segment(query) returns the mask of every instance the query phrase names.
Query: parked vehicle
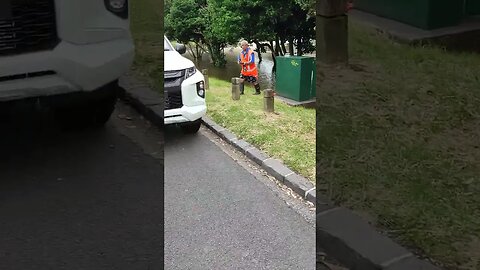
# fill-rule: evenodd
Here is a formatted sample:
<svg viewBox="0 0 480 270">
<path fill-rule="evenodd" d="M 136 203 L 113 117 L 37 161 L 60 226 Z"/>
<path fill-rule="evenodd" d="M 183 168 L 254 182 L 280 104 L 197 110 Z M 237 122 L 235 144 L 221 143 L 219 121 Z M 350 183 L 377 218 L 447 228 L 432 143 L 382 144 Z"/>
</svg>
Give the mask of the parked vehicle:
<svg viewBox="0 0 480 270">
<path fill-rule="evenodd" d="M 108 121 L 116 103 L 118 90 L 118 79 L 129 69 L 134 57 L 134 46 L 129 27 L 129 9 L 128 0 L 34 0 L 1 0 L 0 5 L 0 109 L 15 107 L 18 103 L 53 107 L 61 123 L 78 125 L 83 124 L 94 124 L 101 125 Z"/>
<path fill-rule="evenodd" d="M 182 44 L 178 44 L 174 47 L 164 35 L 164 95 L 165 99 L 164 118 L 164 123 L 168 125 L 171 124 L 178 124 L 187 133 L 196 133 L 199 129 L 201 125 L 201 119 L 206 113 L 207 108 L 205 98 L 205 82 L 203 74 L 199 72 L 192 61 L 182 56 L 186 51 L 186 47 Z"/>
</svg>

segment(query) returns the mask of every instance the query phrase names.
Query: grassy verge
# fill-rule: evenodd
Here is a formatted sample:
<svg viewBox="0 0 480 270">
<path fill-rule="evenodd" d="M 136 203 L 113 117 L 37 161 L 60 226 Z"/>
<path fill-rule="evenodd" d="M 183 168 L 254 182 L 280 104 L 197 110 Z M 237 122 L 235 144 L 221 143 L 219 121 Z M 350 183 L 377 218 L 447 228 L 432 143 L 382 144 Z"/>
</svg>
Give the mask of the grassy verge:
<svg viewBox="0 0 480 270">
<path fill-rule="evenodd" d="M 282 160 L 288 167 L 313 181 L 315 177 L 315 110 L 291 107 L 279 101 L 275 102 L 275 114 L 263 113 L 263 96 L 253 96 L 253 88 L 245 86 L 245 95 L 238 101 L 232 101 L 231 96 L 231 84 L 209 77 L 210 88 L 207 92 L 208 115 L 217 123 L 230 130 L 238 136 L 261 149 L 273 157 Z"/>
<path fill-rule="evenodd" d="M 402 243 L 415 249 L 451 269 L 480 269 L 480 55 L 448 53 L 438 48 L 417 48 L 396 44 L 374 32 L 351 24 L 351 67 L 325 70 L 318 94 L 319 105 L 317 117 L 317 151 L 318 189 L 324 189 L 338 203 L 357 210 Z"/>
<path fill-rule="evenodd" d="M 161 7 L 161 2 L 157 0 L 141 0 L 130 2 L 131 14 L 131 29 L 135 42 L 136 50 L 136 54 L 132 71 L 138 77 L 147 81 L 163 95 L 163 91 L 159 91 L 163 86 L 163 77 L 162 73 L 163 67 L 163 11 Z"/>
</svg>

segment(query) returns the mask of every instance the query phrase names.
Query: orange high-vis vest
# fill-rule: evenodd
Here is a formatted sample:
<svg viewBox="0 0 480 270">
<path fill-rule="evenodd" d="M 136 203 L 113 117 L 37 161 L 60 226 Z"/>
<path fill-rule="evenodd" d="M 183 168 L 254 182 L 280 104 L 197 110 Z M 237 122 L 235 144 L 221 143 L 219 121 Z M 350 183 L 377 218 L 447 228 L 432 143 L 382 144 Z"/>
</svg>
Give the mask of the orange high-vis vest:
<svg viewBox="0 0 480 270">
<path fill-rule="evenodd" d="M 245 76 L 249 76 L 258 77 L 258 71 L 256 66 L 255 63 L 250 63 L 251 59 L 251 54 L 255 53 L 249 48 L 247 48 L 247 52 L 245 56 L 243 53 L 243 50 L 240 54 L 240 61 L 243 62 L 247 62 L 247 64 L 244 64 L 242 67 L 241 74 Z"/>
</svg>

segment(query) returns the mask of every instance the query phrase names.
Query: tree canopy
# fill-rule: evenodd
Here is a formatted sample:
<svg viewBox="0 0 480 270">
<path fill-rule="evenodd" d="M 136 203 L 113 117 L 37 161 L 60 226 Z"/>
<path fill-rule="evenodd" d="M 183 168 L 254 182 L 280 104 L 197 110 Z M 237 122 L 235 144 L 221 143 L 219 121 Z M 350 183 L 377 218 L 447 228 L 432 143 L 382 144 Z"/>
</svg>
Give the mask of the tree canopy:
<svg viewBox="0 0 480 270">
<path fill-rule="evenodd" d="M 315 17 L 312 13 L 316 1 L 310 0 L 190 0 L 165 0 L 165 31 L 170 37 L 184 43 L 194 42 L 206 46 L 215 65 L 220 66 L 226 62 L 222 50 L 229 44 L 236 44 L 242 38 L 256 43 L 258 48 L 269 47 L 274 56 L 283 55 L 288 52 L 284 44 L 289 43 L 289 53 L 294 54 L 294 46 L 297 56 L 314 50 L 310 40 L 315 39 Z"/>
</svg>

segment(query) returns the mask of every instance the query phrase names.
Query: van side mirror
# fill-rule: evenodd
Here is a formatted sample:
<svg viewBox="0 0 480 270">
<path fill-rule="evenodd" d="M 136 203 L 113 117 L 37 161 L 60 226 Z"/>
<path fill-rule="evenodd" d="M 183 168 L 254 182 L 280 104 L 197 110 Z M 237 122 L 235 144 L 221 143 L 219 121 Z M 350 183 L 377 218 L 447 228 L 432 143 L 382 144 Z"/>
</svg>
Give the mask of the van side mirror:
<svg viewBox="0 0 480 270">
<path fill-rule="evenodd" d="M 178 43 L 176 45 L 176 51 L 181 54 L 184 54 L 186 51 L 186 46 L 184 44 Z"/>
</svg>

